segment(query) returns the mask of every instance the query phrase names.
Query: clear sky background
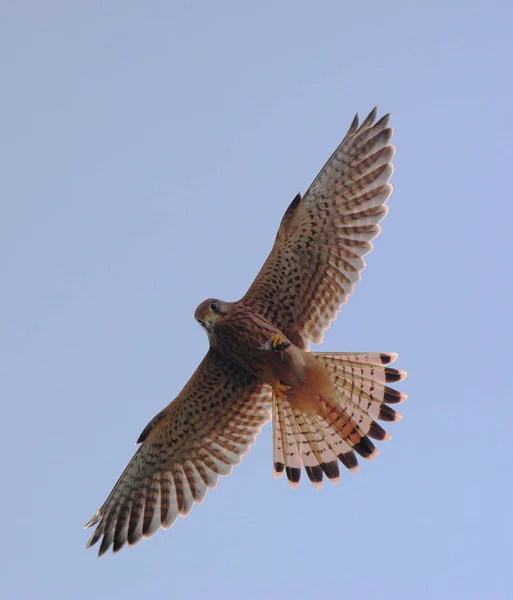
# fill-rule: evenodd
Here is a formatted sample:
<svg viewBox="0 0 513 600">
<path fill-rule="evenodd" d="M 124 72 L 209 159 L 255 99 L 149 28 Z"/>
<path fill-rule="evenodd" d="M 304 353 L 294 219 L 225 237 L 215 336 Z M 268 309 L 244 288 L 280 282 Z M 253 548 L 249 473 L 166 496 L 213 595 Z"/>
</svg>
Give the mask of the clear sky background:
<svg viewBox="0 0 513 600">
<path fill-rule="evenodd" d="M 381 599 L 512 598 L 512 559 L 513 279 L 512 200 L 513 12 L 510 2 L 266 2 L 50 2 L 2 1 L 0 8 L 1 80 L 0 143 L 0 390 L 2 406 L 2 542 L 0 546 L 0 596 L 7 599 L 164 598 L 186 599 L 337 598 Z M 172 530 L 100 560 L 84 547 L 91 533 L 82 527 L 100 506 L 134 451 L 134 442 L 147 422 L 180 391 L 207 349 L 207 338 L 192 318 L 196 305 L 209 295 L 235 301 L 244 293 L 270 250 L 281 215 L 297 191 L 304 191 L 344 134 L 355 112 L 367 113 L 375 104 L 392 113 L 397 151 L 390 209 L 360 285 L 325 338 L 324 350 L 396 351 L 409 377 L 400 387 L 410 396 L 378 459 L 317 492 L 304 480 L 295 492 L 272 476 L 271 427 L 267 427 L 241 466 Z"/>
</svg>

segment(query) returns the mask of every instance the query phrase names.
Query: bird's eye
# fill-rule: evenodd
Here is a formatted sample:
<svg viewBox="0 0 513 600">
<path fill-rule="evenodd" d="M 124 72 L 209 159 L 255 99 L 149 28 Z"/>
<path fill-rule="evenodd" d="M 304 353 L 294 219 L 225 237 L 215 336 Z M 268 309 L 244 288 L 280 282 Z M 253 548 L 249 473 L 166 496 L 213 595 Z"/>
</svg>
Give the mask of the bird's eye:
<svg viewBox="0 0 513 600">
<path fill-rule="evenodd" d="M 215 313 L 218 312 L 218 304 L 215 302 L 211 302 L 209 306 L 210 310 Z"/>
</svg>

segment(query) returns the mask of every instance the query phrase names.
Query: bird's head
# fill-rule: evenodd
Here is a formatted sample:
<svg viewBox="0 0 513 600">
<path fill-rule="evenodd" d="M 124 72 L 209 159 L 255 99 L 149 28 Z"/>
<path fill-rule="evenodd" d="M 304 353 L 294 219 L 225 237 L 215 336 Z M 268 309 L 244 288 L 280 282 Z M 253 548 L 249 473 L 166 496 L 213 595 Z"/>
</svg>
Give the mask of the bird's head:
<svg viewBox="0 0 513 600">
<path fill-rule="evenodd" d="M 195 318 L 205 330 L 209 333 L 217 321 L 225 315 L 226 315 L 229 309 L 229 303 L 213 298 L 209 298 L 200 304 L 195 311 L 194 316 Z"/>
</svg>

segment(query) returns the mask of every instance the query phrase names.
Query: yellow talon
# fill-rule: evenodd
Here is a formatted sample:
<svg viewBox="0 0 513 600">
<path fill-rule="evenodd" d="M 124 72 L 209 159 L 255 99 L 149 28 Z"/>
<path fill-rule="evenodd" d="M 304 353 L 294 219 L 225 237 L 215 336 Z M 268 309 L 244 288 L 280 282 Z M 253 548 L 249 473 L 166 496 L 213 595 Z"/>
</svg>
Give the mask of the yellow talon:
<svg viewBox="0 0 513 600">
<path fill-rule="evenodd" d="M 274 392 L 277 399 L 283 401 L 283 400 L 287 400 L 288 393 L 292 388 L 289 386 L 284 385 L 278 380 L 276 384 L 274 386 Z"/>
<path fill-rule="evenodd" d="M 280 334 L 273 334 L 270 338 L 269 340 L 273 349 L 277 349 L 280 346 L 286 342 L 284 341 L 286 341 L 284 336 Z"/>
</svg>

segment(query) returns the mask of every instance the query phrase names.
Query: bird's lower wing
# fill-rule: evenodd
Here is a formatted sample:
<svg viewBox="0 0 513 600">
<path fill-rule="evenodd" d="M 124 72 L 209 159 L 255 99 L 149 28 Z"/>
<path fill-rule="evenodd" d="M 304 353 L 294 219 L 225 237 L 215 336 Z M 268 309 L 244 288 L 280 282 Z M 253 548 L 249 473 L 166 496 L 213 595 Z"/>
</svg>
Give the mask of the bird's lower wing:
<svg viewBox="0 0 513 600">
<path fill-rule="evenodd" d="M 111 545 L 116 552 L 126 543 L 133 545 L 143 537 L 151 537 L 160 527 L 167 529 L 171 527 L 178 515 L 184 516 L 189 513 L 194 503 L 201 503 L 208 489 L 216 488 L 219 475 L 229 475 L 253 443 L 261 428 L 270 419 L 270 389 L 216 351 L 211 349 L 178 397 L 150 421 L 139 438 L 140 446 L 103 505 L 85 527 L 97 526 L 87 546 L 91 547 L 101 539 L 99 554 L 103 554 Z"/>
<path fill-rule="evenodd" d="M 394 131 L 389 127 L 389 114 L 375 122 L 377 112 L 375 108 L 360 126 L 356 116 L 344 139 L 324 166 L 304 196 L 297 195 L 284 215 L 271 253 L 243 299 L 246 305 L 275 324 L 299 347 L 308 347 L 309 340 L 319 344 L 323 333 L 353 290 L 365 265 L 363 258 L 372 248 L 371 240 L 380 233 L 379 223 L 387 212 L 386 202 L 393 189 L 388 182 L 393 172 L 392 162 L 394 147 L 389 144 Z"/>
</svg>

